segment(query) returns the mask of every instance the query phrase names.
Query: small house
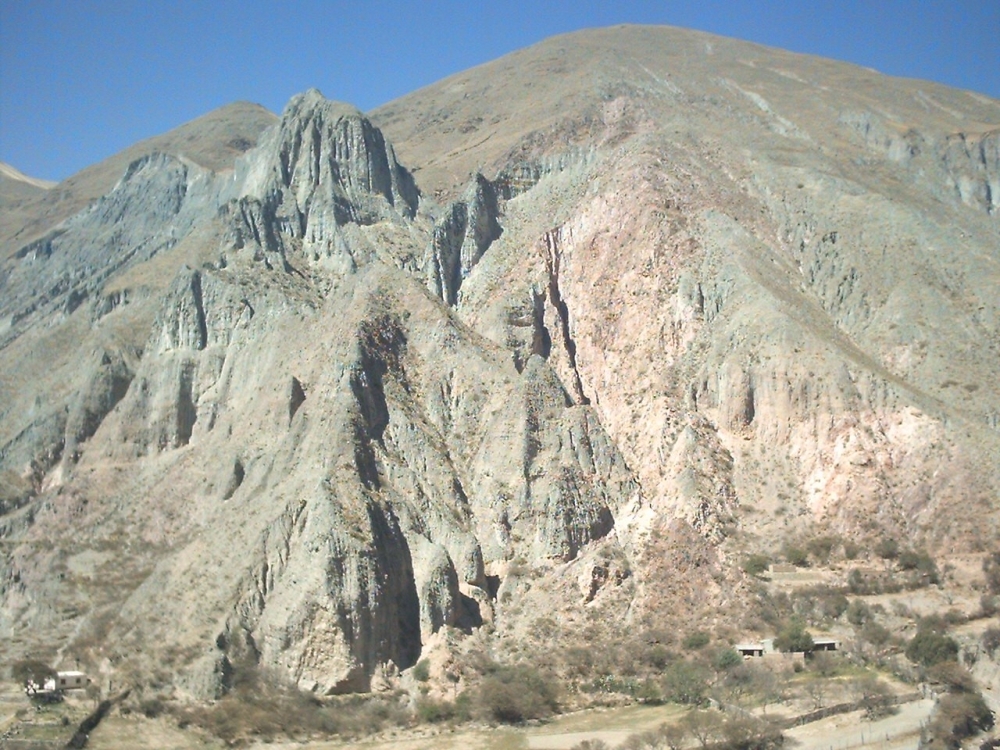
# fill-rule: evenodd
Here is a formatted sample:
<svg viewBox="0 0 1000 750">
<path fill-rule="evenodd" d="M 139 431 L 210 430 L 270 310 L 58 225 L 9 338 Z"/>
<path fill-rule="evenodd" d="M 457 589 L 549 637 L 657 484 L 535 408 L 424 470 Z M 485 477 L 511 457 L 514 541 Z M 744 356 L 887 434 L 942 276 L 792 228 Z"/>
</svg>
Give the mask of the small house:
<svg viewBox="0 0 1000 750">
<path fill-rule="evenodd" d="M 764 656 L 767 650 L 764 642 L 758 642 L 754 643 L 739 643 L 734 646 L 734 648 L 739 654 L 745 658 L 762 657 Z"/>
<path fill-rule="evenodd" d="M 56 676 L 56 684 L 59 690 L 82 689 L 86 688 L 90 681 L 84 672 L 77 671 L 59 671 Z"/>
<path fill-rule="evenodd" d="M 839 643 L 836 639 L 830 638 L 814 638 L 812 652 L 827 651 L 839 651 Z"/>
</svg>

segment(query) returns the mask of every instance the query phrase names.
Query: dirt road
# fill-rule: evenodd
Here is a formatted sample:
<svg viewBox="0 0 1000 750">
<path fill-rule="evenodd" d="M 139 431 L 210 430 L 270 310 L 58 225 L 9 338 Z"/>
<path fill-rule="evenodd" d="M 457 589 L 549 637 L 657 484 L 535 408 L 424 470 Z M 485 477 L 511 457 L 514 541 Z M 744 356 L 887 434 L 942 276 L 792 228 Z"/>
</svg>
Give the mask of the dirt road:
<svg viewBox="0 0 1000 750">
<path fill-rule="evenodd" d="M 872 748 L 876 750 L 908 750 L 917 748 L 921 726 L 926 723 L 934 704 L 934 700 L 927 699 L 901 705 L 897 714 L 873 722 L 865 721 L 860 711 L 831 717 L 785 731 L 786 737 L 795 741 L 797 750 L 845 750 L 849 748 Z"/>
</svg>

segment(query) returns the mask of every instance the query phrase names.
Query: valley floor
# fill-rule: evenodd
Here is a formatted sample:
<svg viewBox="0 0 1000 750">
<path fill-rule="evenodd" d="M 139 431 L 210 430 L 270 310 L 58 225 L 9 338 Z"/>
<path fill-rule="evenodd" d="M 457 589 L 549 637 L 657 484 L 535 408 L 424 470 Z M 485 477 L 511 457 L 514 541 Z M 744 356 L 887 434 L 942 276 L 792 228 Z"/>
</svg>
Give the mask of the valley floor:
<svg viewBox="0 0 1000 750">
<path fill-rule="evenodd" d="M 611 749 L 622 745 L 630 735 L 654 729 L 683 715 L 685 709 L 672 705 L 654 707 L 638 706 L 589 710 L 561 716 L 545 724 L 518 728 L 460 727 L 456 729 L 427 730 L 401 730 L 361 741 L 272 742 L 252 746 L 274 750 L 569 750 L 586 740 L 603 740 Z M 933 700 L 925 699 L 902 704 L 897 714 L 875 721 L 865 721 L 860 711 L 834 716 L 786 731 L 785 735 L 797 750 L 848 750 L 852 748 L 874 748 L 878 750 L 908 750 L 917 748 L 921 727 L 926 723 L 934 704 Z M 131 750 L 139 740 L 146 746 L 170 750 L 213 750 L 224 747 L 220 742 L 179 729 L 168 719 L 147 720 L 142 718 L 113 716 L 106 720 L 94 734 L 88 746 L 91 750 Z"/>
</svg>

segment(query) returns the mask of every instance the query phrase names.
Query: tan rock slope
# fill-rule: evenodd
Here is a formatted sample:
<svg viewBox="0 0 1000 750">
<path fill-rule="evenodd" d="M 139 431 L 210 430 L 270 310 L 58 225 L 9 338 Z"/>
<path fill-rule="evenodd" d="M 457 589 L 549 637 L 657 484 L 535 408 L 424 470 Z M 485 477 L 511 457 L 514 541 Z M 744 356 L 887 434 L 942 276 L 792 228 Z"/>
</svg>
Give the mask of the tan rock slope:
<svg viewBox="0 0 1000 750">
<path fill-rule="evenodd" d="M 0 255 L 0 633 L 6 654 L 75 657 L 119 680 L 173 685 L 180 695 L 218 696 L 241 664 L 260 664 L 275 678 L 322 691 L 366 690 L 375 675 L 411 667 L 424 652 L 488 632 L 501 644 L 546 612 L 579 629 L 595 618 L 614 629 L 736 610 L 745 596 L 738 556 L 814 529 L 865 540 L 900 534 L 942 550 L 989 549 L 1000 536 L 1000 104 L 983 96 L 693 32 L 666 28 L 621 27 L 556 37 L 363 114 L 311 91 L 293 98 L 278 121 L 251 105 L 233 105 L 90 169 L 5 214 Z"/>
</svg>

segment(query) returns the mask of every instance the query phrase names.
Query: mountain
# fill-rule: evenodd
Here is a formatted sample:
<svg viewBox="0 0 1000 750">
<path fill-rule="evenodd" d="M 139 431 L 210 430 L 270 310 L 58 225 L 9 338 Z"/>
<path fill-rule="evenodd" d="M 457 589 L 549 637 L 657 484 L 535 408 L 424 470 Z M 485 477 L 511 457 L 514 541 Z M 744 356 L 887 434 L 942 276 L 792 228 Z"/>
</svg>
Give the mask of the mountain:
<svg viewBox="0 0 1000 750">
<path fill-rule="evenodd" d="M 220 171 L 231 170 L 234 158 L 254 145 L 262 130 L 274 123 L 276 116 L 259 105 L 246 102 L 237 102 L 218 109 L 181 126 L 169 133 L 144 140 L 113 156 L 74 175 L 55 185 L 46 184 L 47 192 L 34 195 L 34 199 L 14 207 L 2 203 L 4 210 L 0 216 L 0 242 L 9 247 L 23 245 L 87 206 L 111 190 L 123 174 L 129 163 L 145 155 L 158 152 L 184 157 L 209 170 Z"/>
<path fill-rule="evenodd" d="M 532 653 L 547 617 L 568 641 L 706 626 L 751 629 L 761 625 L 743 558 L 811 538 L 834 538 L 865 547 L 887 538 L 917 543 L 938 554 L 982 553 L 1000 537 L 1000 101 L 924 82 L 893 79 L 857 67 L 672 28 L 618 27 L 557 37 L 394 101 L 367 115 L 312 91 L 294 97 L 278 119 L 253 105 L 232 105 L 89 168 L 4 216 L 0 270 L 0 630 L 12 657 L 76 658 L 106 679 L 179 698 L 220 697 L 249 669 L 321 693 L 367 690 L 428 657 L 447 667 L 486 639 L 496 654 Z"/>
</svg>

